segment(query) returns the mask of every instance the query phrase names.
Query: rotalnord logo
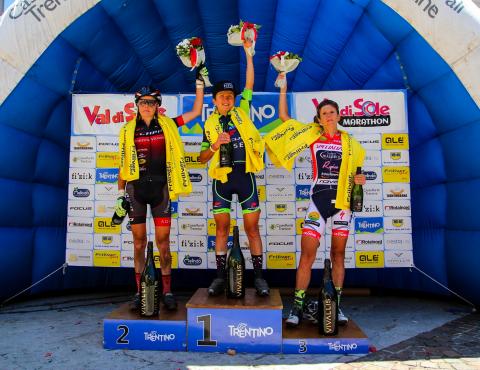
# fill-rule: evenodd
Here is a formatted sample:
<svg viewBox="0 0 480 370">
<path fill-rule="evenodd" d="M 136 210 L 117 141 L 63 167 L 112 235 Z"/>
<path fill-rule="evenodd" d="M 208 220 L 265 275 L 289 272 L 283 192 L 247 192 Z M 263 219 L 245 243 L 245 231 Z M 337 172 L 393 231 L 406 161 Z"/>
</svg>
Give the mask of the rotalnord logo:
<svg viewBox="0 0 480 370">
<path fill-rule="evenodd" d="M 239 323 L 237 326 L 233 325 L 228 325 L 230 333 L 230 336 L 234 337 L 245 338 L 249 337 L 252 338 L 257 338 L 262 337 L 271 336 L 274 332 L 272 327 L 267 327 L 249 328 L 247 324 L 243 323 Z"/>
</svg>

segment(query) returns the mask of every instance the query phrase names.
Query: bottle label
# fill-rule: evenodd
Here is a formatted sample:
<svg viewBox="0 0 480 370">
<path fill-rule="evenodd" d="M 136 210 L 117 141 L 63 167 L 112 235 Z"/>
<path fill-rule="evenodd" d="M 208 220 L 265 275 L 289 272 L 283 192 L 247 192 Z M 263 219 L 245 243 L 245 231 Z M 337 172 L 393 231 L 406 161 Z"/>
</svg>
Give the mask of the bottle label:
<svg viewBox="0 0 480 370">
<path fill-rule="evenodd" d="M 336 317 L 337 305 L 336 301 L 327 298 L 322 301 L 323 319 L 323 332 L 326 334 L 334 334 L 337 324 L 335 319 Z"/>
<path fill-rule="evenodd" d="M 231 294 L 237 296 L 242 295 L 243 291 L 243 270 L 242 265 L 238 264 L 231 268 L 230 267 L 229 276 L 229 286 Z"/>
<path fill-rule="evenodd" d="M 159 305 L 158 296 L 158 287 L 159 285 L 157 280 L 152 285 L 148 285 L 144 282 L 141 283 L 141 314 L 144 316 L 151 316 L 157 314 Z"/>
</svg>

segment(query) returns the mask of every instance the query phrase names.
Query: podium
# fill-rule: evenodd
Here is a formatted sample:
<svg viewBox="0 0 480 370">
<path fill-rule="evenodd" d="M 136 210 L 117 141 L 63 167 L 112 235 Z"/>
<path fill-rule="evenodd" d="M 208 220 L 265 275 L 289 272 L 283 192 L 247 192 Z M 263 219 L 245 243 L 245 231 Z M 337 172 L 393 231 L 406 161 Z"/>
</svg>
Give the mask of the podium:
<svg viewBox="0 0 480 370">
<path fill-rule="evenodd" d="M 278 289 L 272 289 L 269 296 L 263 297 L 258 296 L 254 289 L 247 288 L 244 297 L 240 299 L 234 299 L 228 298 L 224 295 L 213 297 L 208 296 L 207 288 L 199 288 L 186 304 L 187 310 L 188 351 L 207 352 L 225 352 L 232 348 L 236 352 L 259 353 L 280 353 L 282 348 L 282 302 Z"/>
<path fill-rule="evenodd" d="M 244 299 L 231 299 L 223 295 L 210 297 L 206 288 L 199 288 L 187 302 L 179 301 L 177 311 L 170 312 L 162 308 L 158 317 L 150 318 L 143 317 L 137 312 L 130 310 L 129 304 L 124 304 L 104 318 L 104 349 L 124 349 L 174 351 L 211 352 L 225 352 L 232 350 L 242 353 L 327 354 L 353 354 L 368 353 L 369 345 L 368 339 L 356 323 L 351 320 L 346 326 L 340 326 L 338 336 L 328 337 L 319 334 L 317 325 L 305 320 L 296 328 L 287 327 L 282 319 L 283 304 L 278 289 L 271 289 L 269 297 L 259 297 L 253 289 L 247 288 Z"/>
<path fill-rule="evenodd" d="M 186 351 L 186 308 L 184 303 L 179 302 L 177 311 L 168 311 L 162 308 L 158 317 L 143 317 L 137 312 L 131 310 L 128 303 L 124 304 L 108 315 L 104 321 L 104 348 L 111 349 L 163 350 L 176 351 Z"/>
<path fill-rule="evenodd" d="M 347 325 L 343 326 L 339 326 L 339 333 L 335 336 L 324 336 L 319 333 L 317 325 L 305 320 L 296 328 L 287 327 L 284 320 L 283 325 L 283 348 L 282 352 L 286 354 L 366 354 L 369 350 L 369 344 L 368 339 L 355 322 L 350 319 Z"/>
</svg>

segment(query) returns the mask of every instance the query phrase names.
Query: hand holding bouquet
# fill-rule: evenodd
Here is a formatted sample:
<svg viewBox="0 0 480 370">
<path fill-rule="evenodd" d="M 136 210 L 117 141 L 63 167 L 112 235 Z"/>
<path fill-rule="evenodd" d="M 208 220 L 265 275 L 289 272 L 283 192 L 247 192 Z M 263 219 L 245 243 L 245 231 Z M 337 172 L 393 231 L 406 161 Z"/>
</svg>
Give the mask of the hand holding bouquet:
<svg viewBox="0 0 480 370">
<path fill-rule="evenodd" d="M 183 40 L 176 45 L 176 50 L 177 54 L 184 65 L 192 70 L 197 67 L 196 79 L 204 82 L 206 87 L 212 86 L 209 80 L 208 75 L 208 71 L 205 65 L 205 53 L 201 38 L 197 37 L 192 37 Z"/>
<path fill-rule="evenodd" d="M 285 74 L 292 71 L 296 69 L 302 60 L 303 59 L 296 54 L 284 51 L 280 51 L 270 57 L 270 62 L 273 66 L 277 72 Z M 275 86 L 279 88 L 283 87 L 286 81 L 277 77 L 275 82 Z"/>
<path fill-rule="evenodd" d="M 239 25 L 234 25 L 230 26 L 227 32 L 228 44 L 235 46 L 243 46 L 245 45 L 247 53 L 252 57 L 255 53 L 255 44 L 257 39 L 258 33 L 258 29 L 262 26 L 252 23 L 240 21 Z"/>
</svg>

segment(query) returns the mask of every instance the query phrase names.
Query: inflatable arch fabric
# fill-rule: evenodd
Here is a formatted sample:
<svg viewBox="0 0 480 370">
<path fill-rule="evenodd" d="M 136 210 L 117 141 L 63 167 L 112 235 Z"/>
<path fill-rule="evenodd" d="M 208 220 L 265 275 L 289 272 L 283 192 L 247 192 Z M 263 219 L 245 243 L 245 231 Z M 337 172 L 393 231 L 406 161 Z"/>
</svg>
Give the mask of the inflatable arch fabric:
<svg viewBox="0 0 480 370">
<path fill-rule="evenodd" d="M 7 298 L 63 265 L 65 257 L 65 241 L 71 99 L 71 92 L 132 92 L 146 83 L 156 85 L 165 93 L 194 92 L 194 78 L 176 56 L 174 47 L 181 39 L 195 35 L 204 39 L 211 80 L 232 79 L 239 83 L 244 81 L 245 60 L 238 48 L 230 47 L 226 41 L 226 30 L 241 19 L 261 24 L 255 59 L 255 91 L 274 91 L 275 71 L 269 67 L 268 56 L 279 50 L 288 50 L 303 56 L 299 69 L 287 75 L 292 91 L 367 89 L 406 89 L 408 96 L 411 168 L 414 261 L 418 268 L 476 304 L 480 303 L 480 221 L 476 212 L 480 207 L 480 46 L 480 11 L 471 0 L 240 0 L 233 1 L 155 0 L 18 0 L 3 13 L 0 28 L 0 219 L 0 297 Z M 360 286 L 389 287 L 440 293 L 445 291 L 422 274 L 400 269 L 386 269 L 378 271 L 348 271 L 347 283 Z M 100 268 L 72 268 L 66 275 L 56 274 L 30 291 L 38 292 L 77 287 L 107 286 L 120 279 Z"/>
</svg>

